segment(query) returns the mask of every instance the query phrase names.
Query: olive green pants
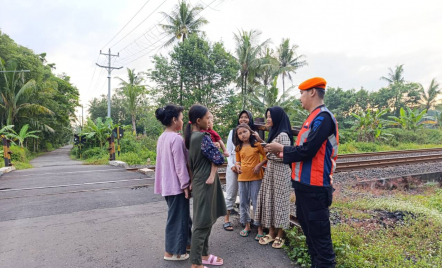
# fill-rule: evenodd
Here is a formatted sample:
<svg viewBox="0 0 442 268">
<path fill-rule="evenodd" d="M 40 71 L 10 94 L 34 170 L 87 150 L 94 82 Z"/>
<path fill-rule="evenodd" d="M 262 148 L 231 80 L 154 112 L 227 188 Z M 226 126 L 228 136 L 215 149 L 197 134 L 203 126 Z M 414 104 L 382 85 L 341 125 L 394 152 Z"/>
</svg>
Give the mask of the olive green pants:
<svg viewBox="0 0 442 268">
<path fill-rule="evenodd" d="M 201 265 L 202 265 L 202 256 L 208 256 L 209 238 L 211 231 L 212 227 L 208 227 L 210 228 L 196 228 L 193 230 L 191 242 L 191 246 L 190 259 L 192 264 Z"/>
</svg>

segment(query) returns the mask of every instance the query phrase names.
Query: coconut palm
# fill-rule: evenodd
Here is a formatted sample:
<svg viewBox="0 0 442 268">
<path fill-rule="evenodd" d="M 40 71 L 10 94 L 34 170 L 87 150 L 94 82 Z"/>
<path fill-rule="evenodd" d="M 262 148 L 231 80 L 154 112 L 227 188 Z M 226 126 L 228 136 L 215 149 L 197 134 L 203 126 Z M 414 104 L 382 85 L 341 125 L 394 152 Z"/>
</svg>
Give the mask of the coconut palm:
<svg viewBox="0 0 442 268">
<path fill-rule="evenodd" d="M 296 54 L 297 45 L 290 46 L 290 40 L 288 37 L 287 39 L 283 39 L 280 45 L 277 50 L 277 58 L 279 63 L 278 74 L 282 75 L 283 91 L 283 95 L 285 92 L 285 80 L 286 76 L 292 82 L 292 74 L 295 74 L 297 69 L 308 64 L 305 60 L 301 60 L 306 56 Z"/>
<path fill-rule="evenodd" d="M 270 38 L 261 43 L 258 43 L 259 36 L 261 35 L 261 32 L 257 30 L 250 30 L 249 32 L 242 30 L 237 32 L 239 34 L 234 34 L 234 38 L 236 43 L 235 54 L 235 58 L 240 66 L 240 70 L 239 75 L 237 79 L 237 83 L 241 88 L 241 93 L 243 97 L 243 108 L 245 108 L 245 103 L 247 91 L 247 83 L 253 83 L 255 79 L 260 68 L 264 67 L 266 65 L 259 56 L 259 54 L 262 50 L 270 41 Z"/>
<path fill-rule="evenodd" d="M 37 88 L 36 82 L 33 79 L 26 81 L 23 72 L 17 72 L 17 64 L 13 61 L 8 61 L 6 64 L 0 57 L 0 70 L 5 71 L 11 71 L 9 72 L 2 72 L 3 76 L 4 84 L 3 88 L 0 88 L 1 101 L 0 105 L 0 109 L 4 110 L 6 117 L 6 124 L 11 125 L 16 122 L 19 116 L 25 111 L 29 111 L 35 114 L 54 114 L 51 110 L 39 104 L 32 103 L 29 97 L 33 91 Z"/>
<path fill-rule="evenodd" d="M 34 134 L 40 132 L 39 130 L 29 131 L 28 132 L 29 126 L 30 125 L 26 124 L 20 129 L 19 133 L 15 132 L 12 128 L 10 130 L 9 128 L 10 134 L 10 138 L 15 141 L 19 140 L 18 141 L 20 146 L 23 148 L 24 142 L 27 138 L 33 138 L 38 139 L 39 137 Z"/>
<path fill-rule="evenodd" d="M 404 65 L 402 63 L 401 65 L 397 65 L 394 71 L 393 70 L 392 68 L 389 68 L 389 73 L 387 77 L 383 76 L 379 79 L 382 80 L 384 80 L 388 82 L 390 83 L 388 84 L 394 84 L 398 83 L 400 84 L 405 82 L 405 80 L 403 76 L 404 69 L 403 68 Z"/>
<path fill-rule="evenodd" d="M 145 96 L 146 92 L 145 86 L 140 84 L 144 81 L 140 73 L 135 73 L 135 69 L 131 69 L 127 68 L 128 82 L 119 77 L 115 77 L 120 81 L 120 90 L 119 94 L 121 94 L 125 100 L 126 107 L 131 115 L 133 132 L 136 136 L 136 117 L 138 109 Z"/>
<path fill-rule="evenodd" d="M 169 14 L 161 12 L 165 17 L 169 24 L 159 24 L 163 29 L 167 35 L 172 36 L 163 46 L 168 46 L 180 39 L 185 40 L 189 34 L 194 33 L 199 33 L 202 26 L 208 23 L 206 19 L 202 17 L 197 18 L 198 14 L 204 9 L 201 5 L 198 5 L 193 7 L 186 1 L 182 0 L 176 5 L 174 10 Z"/>
<path fill-rule="evenodd" d="M 435 78 L 433 78 L 427 90 L 424 89 L 422 85 L 421 86 L 421 93 L 422 103 L 427 111 L 435 105 L 437 104 L 438 100 L 437 101 L 438 96 L 442 93 L 442 88 L 440 88 L 440 84 L 437 82 Z"/>
</svg>

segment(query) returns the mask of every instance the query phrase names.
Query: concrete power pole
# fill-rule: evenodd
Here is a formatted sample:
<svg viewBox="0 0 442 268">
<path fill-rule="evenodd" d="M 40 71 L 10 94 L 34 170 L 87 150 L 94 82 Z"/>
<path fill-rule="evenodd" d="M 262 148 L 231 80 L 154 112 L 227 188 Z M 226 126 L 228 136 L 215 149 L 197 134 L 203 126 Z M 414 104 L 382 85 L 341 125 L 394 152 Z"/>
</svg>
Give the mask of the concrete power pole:
<svg viewBox="0 0 442 268">
<path fill-rule="evenodd" d="M 111 73 L 113 69 L 120 69 L 123 67 L 111 67 L 111 58 L 114 57 L 119 57 L 119 53 L 116 55 L 112 55 L 109 47 L 109 53 L 107 54 L 101 52 L 101 50 L 100 49 L 100 54 L 102 55 L 106 55 L 108 58 L 108 66 L 103 66 L 96 63 L 97 66 L 107 69 L 108 73 L 108 112 L 107 117 L 111 118 Z"/>
</svg>

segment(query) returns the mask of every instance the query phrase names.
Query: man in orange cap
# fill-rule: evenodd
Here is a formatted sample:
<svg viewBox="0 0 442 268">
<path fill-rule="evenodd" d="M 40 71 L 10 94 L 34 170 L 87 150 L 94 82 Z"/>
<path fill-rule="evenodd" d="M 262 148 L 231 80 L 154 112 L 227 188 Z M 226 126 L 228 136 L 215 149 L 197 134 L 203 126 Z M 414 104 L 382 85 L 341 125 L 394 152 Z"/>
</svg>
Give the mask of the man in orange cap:
<svg viewBox="0 0 442 268">
<path fill-rule="evenodd" d="M 335 267 L 335 254 L 333 249 L 330 230 L 329 207 L 332 202 L 332 176 L 336 166 L 339 140 L 338 127 L 335 117 L 325 106 L 323 101 L 325 93 L 326 82 L 324 78 L 316 77 L 299 84 L 301 94 L 300 99 L 302 107 L 310 112 L 310 114 L 299 132 L 295 146 L 283 146 L 277 143 L 268 144 L 264 149 L 269 152 L 274 153 L 283 158 L 284 163 L 292 164 L 292 185 L 295 190 L 296 198 L 296 214 L 306 237 L 309 253 L 311 255 L 312 267 L 320 268 L 327 267 Z"/>
</svg>

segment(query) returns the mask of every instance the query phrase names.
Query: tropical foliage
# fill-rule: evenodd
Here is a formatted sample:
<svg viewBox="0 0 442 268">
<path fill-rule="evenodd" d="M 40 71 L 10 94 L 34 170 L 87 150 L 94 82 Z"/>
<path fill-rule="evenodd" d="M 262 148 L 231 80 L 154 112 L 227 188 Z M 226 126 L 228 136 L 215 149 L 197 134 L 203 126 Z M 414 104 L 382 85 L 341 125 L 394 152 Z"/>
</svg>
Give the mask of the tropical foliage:
<svg viewBox="0 0 442 268">
<path fill-rule="evenodd" d="M 0 31 L 0 129 L 14 125 L 13 132 L 20 136 L 21 130 L 25 130 L 28 135 L 26 142 L 18 140 L 21 145 L 27 147 L 33 151 L 38 151 L 50 147 L 64 145 L 71 139 L 73 131 L 71 123 L 75 118 L 75 108 L 78 104 L 79 93 L 76 87 L 70 83 L 70 77 L 66 74 L 54 74 L 55 64 L 46 62 L 46 53 L 36 54 L 31 50 L 17 44 L 7 35 Z"/>
</svg>

